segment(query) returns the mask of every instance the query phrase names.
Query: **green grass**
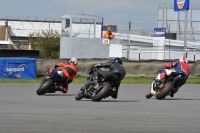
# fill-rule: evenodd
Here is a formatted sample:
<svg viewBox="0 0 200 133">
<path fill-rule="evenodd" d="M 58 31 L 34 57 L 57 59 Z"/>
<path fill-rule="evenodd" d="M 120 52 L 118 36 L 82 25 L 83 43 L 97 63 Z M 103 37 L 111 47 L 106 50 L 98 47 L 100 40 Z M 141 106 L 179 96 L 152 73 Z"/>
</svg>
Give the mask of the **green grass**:
<svg viewBox="0 0 200 133">
<path fill-rule="evenodd" d="M 153 80 L 152 76 L 151 78 L 147 77 L 139 77 L 129 78 L 127 77 L 122 80 L 122 84 L 151 84 Z M 41 77 L 37 77 L 39 78 L 33 80 L 19 79 L 0 79 L 0 83 L 40 83 L 41 81 Z M 191 77 L 187 80 L 187 84 L 200 84 L 200 77 Z M 72 83 L 82 84 L 85 83 L 86 79 L 86 77 L 76 77 Z"/>
</svg>

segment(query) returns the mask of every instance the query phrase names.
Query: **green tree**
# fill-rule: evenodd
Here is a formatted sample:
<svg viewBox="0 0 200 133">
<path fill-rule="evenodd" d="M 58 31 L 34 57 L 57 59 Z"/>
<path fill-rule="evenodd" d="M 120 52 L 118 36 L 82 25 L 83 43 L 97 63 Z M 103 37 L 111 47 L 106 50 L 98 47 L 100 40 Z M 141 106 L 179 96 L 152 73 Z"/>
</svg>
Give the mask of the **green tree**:
<svg viewBox="0 0 200 133">
<path fill-rule="evenodd" d="M 44 30 L 40 32 L 42 33 L 33 33 L 29 35 L 29 42 L 30 42 L 33 49 L 38 49 L 40 52 L 41 58 L 49 58 L 54 59 L 59 58 L 60 50 L 60 35 L 57 31 L 53 30 L 48 30 L 44 31 Z M 35 36 L 37 37 L 34 37 Z"/>
</svg>

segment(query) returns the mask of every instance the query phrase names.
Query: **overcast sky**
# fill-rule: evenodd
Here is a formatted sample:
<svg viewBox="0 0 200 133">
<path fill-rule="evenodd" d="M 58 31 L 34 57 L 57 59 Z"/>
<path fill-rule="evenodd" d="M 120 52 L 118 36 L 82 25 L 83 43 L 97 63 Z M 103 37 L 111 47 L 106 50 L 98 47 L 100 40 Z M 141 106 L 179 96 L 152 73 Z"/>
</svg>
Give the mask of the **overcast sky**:
<svg viewBox="0 0 200 133">
<path fill-rule="evenodd" d="M 169 7 L 173 8 L 173 4 L 174 0 L 0 0 L 0 18 L 2 19 L 6 18 L 19 19 L 27 19 L 25 18 L 43 20 L 46 18 L 58 20 L 60 19 L 62 15 L 76 15 L 81 12 L 92 15 L 101 15 L 104 19 L 104 24 L 128 25 L 130 20 L 133 26 L 134 27 L 138 27 L 140 28 L 144 27 L 148 29 L 153 29 L 156 25 L 157 7 Z M 190 0 L 190 8 L 195 8 L 200 9 L 200 0 Z"/>
</svg>

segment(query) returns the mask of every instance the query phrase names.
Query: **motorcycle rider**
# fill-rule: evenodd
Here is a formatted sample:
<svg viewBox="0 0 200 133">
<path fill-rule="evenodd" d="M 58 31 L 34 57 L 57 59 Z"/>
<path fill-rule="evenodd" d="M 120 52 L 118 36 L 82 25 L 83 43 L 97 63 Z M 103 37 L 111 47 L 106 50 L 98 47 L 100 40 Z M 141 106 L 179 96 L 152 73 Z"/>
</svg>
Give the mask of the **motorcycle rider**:
<svg viewBox="0 0 200 133">
<path fill-rule="evenodd" d="M 114 83 L 112 91 L 111 89 L 111 94 L 110 94 L 112 98 L 116 99 L 118 95 L 118 90 L 122 79 L 125 77 L 126 73 L 124 66 L 122 65 L 123 63 L 121 59 L 119 58 L 114 58 L 114 60 L 110 62 L 100 63 L 95 65 L 94 68 L 103 68 L 101 67 L 109 68 L 109 71 L 112 72 L 116 72 L 116 71 L 120 73 L 121 74 L 121 78 L 120 76 Z M 98 71 L 95 71 L 94 74 L 94 81 L 92 81 L 96 84 L 94 88 L 98 88 L 99 86 L 98 79 L 99 81 L 99 75 Z"/>
<path fill-rule="evenodd" d="M 163 83 L 166 76 L 170 76 L 172 72 L 178 73 L 182 73 L 184 74 L 184 78 L 183 80 L 179 82 L 174 85 L 174 89 L 171 91 L 170 96 L 173 97 L 176 92 L 177 94 L 177 92 L 181 86 L 185 84 L 190 74 L 190 67 L 189 69 L 187 58 L 184 56 L 180 58 L 180 59 L 169 64 L 164 65 L 162 69 L 160 69 L 160 73 L 157 78 L 158 81 L 162 81 L 160 82 Z"/>
<path fill-rule="evenodd" d="M 62 70 L 64 74 L 63 75 L 63 79 L 62 83 L 63 89 L 61 90 L 63 93 L 67 93 L 68 89 L 68 84 L 72 82 L 74 79 L 77 73 L 78 60 L 75 58 L 71 58 L 69 62 L 60 62 L 53 67 L 56 68 L 61 67 Z M 50 69 L 50 72 L 54 71 L 52 70 L 54 69 Z"/>
</svg>

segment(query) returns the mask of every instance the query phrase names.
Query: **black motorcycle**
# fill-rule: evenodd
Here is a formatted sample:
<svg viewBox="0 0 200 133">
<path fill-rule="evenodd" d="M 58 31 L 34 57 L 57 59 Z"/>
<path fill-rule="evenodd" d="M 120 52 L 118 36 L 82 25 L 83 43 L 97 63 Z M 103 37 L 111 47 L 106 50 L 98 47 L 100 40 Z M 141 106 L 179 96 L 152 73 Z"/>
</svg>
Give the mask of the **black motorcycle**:
<svg viewBox="0 0 200 133">
<path fill-rule="evenodd" d="M 104 98 L 106 98 L 110 96 L 115 91 L 114 84 L 117 79 L 121 77 L 121 74 L 118 72 L 112 72 L 100 69 L 101 68 L 95 68 L 93 67 L 89 72 L 89 76 L 88 76 L 85 84 L 78 92 L 75 96 L 76 101 L 77 100 L 81 100 L 82 98 L 91 99 L 93 101 L 100 101 Z M 98 71 L 99 75 L 99 84 L 98 88 L 95 87 L 96 83 L 92 82 L 94 81 L 94 72 L 97 71 Z"/>
<path fill-rule="evenodd" d="M 48 71 L 44 78 L 43 78 L 42 82 L 40 86 L 37 90 L 37 92 L 36 90 L 37 95 L 45 95 L 47 93 L 55 93 L 57 91 L 61 91 L 63 87 L 62 86 L 63 75 L 63 71 L 58 69 L 55 69 L 51 72 Z"/>
</svg>

